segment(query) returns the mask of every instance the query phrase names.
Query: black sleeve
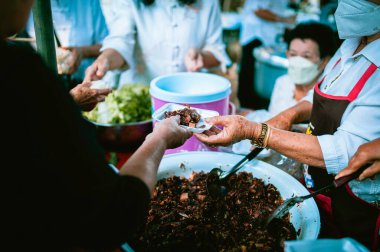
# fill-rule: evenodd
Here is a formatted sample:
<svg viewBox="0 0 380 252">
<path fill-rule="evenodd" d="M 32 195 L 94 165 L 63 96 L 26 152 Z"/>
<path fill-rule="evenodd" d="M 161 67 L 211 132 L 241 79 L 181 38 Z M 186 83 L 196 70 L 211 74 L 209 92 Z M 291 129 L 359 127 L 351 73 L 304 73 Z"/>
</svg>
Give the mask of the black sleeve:
<svg viewBox="0 0 380 252">
<path fill-rule="evenodd" d="M 57 78 L 43 63 L 37 55 L 17 49 L 8 47 L 5 53 L 6 63 L 1 63 L 1 72 L 8 75 L 0 77 L 1 82 L 6 84 L 6 93 L 17 94 L 18 105 L 13 106 L 9 115 L 15 124 L 28 124 L 27 128 L 20 129 L 16 127 L 11 129 L 18 136 L 4 143 L 10 146 L 19 141 L 24 143 L 23 148 L 28 151 L 24 155 L 24 160 L 19 160 L 16 168 L 11 171 L 10 179 L 18 180 L 13 185 L 25 199 L 18 207 L 23 208 L 27 205 L 29 212 L 23 212 L 22 224 L 29 230 L 29 225 L 39 225 L 38 231 L 32 229 L 36 236 L 44 235 L 56 243 L 79 246 L 96 247 L 111 247 L 116 246 L 129 239 L 143 223 L 148 209 L 149 199 L 149 191 L 146 185 L 139 178 L 117 175 L 108 167 L 102 150 L 96 140 L 93 126 L 82 118 L 79 109 Z M 10 147 L 8 155 L 13 155 Z M 39 218 L 38 223 L 34 219 Z"/>
</svg>

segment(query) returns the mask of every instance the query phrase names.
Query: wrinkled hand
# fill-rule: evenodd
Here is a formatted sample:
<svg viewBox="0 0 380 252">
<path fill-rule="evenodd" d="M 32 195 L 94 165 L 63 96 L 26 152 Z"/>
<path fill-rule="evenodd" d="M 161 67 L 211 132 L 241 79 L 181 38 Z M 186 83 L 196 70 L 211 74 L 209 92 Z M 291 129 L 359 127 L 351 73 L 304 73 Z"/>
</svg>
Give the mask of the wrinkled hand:
<svg viewBox="0 0 380 252">
<path fill-rule="evenodd" d="M 192 136 L 192 132 L 179 126 L 180 119 L 179 115 L 175 117 L 171 117 L 159 122 L 155 125 L 153 133 L 152 133 L 146 137 L 158 137 L 162 139 L 164 141 L 166 141 L 166 148 L 169 149 L 175 148 L 180 146 L 184 144 L 186 140 Z"/>
<path fill-rule="evenodd" d="M 79 47 L 64 47 L 61 49 L 68 50 L 71 52 L 71 53 L 69 57 L 67 58 L 66 62 L 69 68 L 68 73 L 68 74 L 72 74 L 77 71 L 77 70 L 80 65 L 83 58 L 83 53 L 81 48 Z"/>
<path fill-rule="evenodd" d="M 204 67 L 204 62 L 202 54 L 198 49 L 193 48 L 189 50 L 185 57 L 185 64 L 187 71 L 192 72 L 196 72 L 200 70 Z"/>
<path fill-rule="evenodd" d="M 256 122 L 252 122 L 241 116 L 235 115 L 229 116 L 221 116 L 209 118 L 204 119 L 206 122 L 213 125 L 220 125 L 224 127 L 223 130 L 213 127 L 208 131 L 206 131 L 201 134 L 194 134 L 198 139 L 208 145 L 213 146 L 221 145 L 222 146 L 227 146 L 245 139 L 252 139 L 256 136 L 258 131 L 262 129 L 260 127 Z"/>
<path fill-rule="evenodd" d="M 109 70 L 110 66 L 108 59 L 106 57 L 102 57 L 100 56 L 93 64 L 86 69 L 86 73 L 85 75 L 84 82 L 90 82 L 94 80 L 98 80 L 102 79 Z"/>
<path fill-rule="evenodd" d="M 364 179 L 372 177 L 380 172 L 380 138 L 378 139 L 367 143 L 360 146 L 355 154 L 350 161 L 347 167 L 338 173 L 335 179 L 354 173 L 356 171 L 362 166 L 368 163 L 374 163 L 364 170 L 359 176 L 359 180 L 364 180 Z"/>
<path fill-rule="evenodd" d="M 81 107 L 83 111 L 91 111 L 97 104 L 98 103 L 104 101 L 105 97 L 113 90 L 109 89 L 92 89 L 90 88 L 91 84 L 90 82 L 85 82 L 83 83 L 78 85 L 71 90 L 70 89 L 70 93 L 73 98 L 77 104 Z"/>
</svg>

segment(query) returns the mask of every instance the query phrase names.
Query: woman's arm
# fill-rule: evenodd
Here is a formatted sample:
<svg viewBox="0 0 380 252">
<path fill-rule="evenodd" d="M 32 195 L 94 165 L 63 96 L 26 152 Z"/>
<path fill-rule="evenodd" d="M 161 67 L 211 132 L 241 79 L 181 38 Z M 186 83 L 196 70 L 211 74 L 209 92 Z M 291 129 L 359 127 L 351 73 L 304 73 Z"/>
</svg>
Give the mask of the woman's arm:
<svg viewBox="0 0 380 252">
<path fill-rule="evenodd" d="M 148 187 L 151 193 L 153 190 L 156 180 L 157 169 L 166 149 L 174 148 L 181 145 L 191 136 L 191 132 L 180 127 L 178 123 L 180 117 L 176 118 L 172 117 L 157 124 L 154 129 L 153 133 L 149 135 L 143 144 L 123 166 L 120 172 L 121 175 L 130 175 L 141 179 Z"/>
<path fill-rule="evenodd" d="M 316 136 L 299 133 L 281 130 L 273 128 L 268 143 L 267 147 L 276 151 L 286 156 L 299 162 L 318 167 L 325 167 L 325 163 L 323 158 L 323 154 L 320 145 Z M 258 134 L 253 137 L 257 138 Z M 260 129 L 262 127 L 259 125 Z"/>
<path fill-rule="evenodd" d="M 96 45 L 84 46 L 78 48 L 82 51 L 83 58 L 85 58 L 96 57 L 100 55 L 100 51 L 101 45 L 99 44 L 94 44 Z"/>
<path fill-rule="evenodd" d="M 325 167 L 323 156 L 317 137 L 300 133 L 296 133 L 277 129 L 272 129 L 272 132 L 267 147 L 276 150 L 276 151 L 300 162 L 319 167 Z M 226 146 L 244 139 L 256 139 L 260 136 L 261 130 L 261 124 L 249 121 L 243 117 L 239 116 L 225 116 L 221 117 L 214 117 L 205 120 L 210 124 L 223 126 L 223 131 L 217 130 L 206 132 L 203 134 L 196 134 L 197 138 L 208 145 L 222 145 Z"/>
<path fill-rule="evenodd" d="M 277 15 L 271 11 L 266 9 L 258 9 L 254 11 L 254 14 L 260 18 L 261 18 L 267 21 L 274 22 L 288 23 L 291 24 L 295 22 L 295 16 L 286 17 L 282 17 L 278 15 Z"/>
<path fill-rule="evenodd" d="M 310 102 L 306 101 L 301 101 L 294 106 L 280 113 L 271 119 L 266 122 L 269 125 L 278 129 L 286 130 L 290 130 L 292 124 L 304 122 L 309 120 L 311 115 L 312 105 Z"/>
</svg>

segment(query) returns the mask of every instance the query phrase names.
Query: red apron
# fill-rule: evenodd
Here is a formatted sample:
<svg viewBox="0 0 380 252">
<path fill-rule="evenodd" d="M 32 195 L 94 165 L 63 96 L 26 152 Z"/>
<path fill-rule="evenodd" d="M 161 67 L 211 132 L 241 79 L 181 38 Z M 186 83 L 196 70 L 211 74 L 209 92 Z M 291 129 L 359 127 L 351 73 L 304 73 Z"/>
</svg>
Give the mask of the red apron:
<svg viewBox="0 0 380 252">
<path fill-rule="evenodd" d="M 317 204 L 320 211 L 322 224 L 320 237 L 338 238 L 341 237 L 351 237 L 357 240 L 371 249 L 379 248 L 378 239 L 379 239 L 380 209 L 376 206 L 366 202 L 355 196 L 347 183 L 346 186 L 316 197 Z M 308 133 L 318 136 L 328 134 L 334 134 L 341 123 L 342 117 L 348 105 L 356 99 L 367 81 L 377 69 L 376 65 L 372 64 L 361 77 L 348 96 L 334 96 L 322 93 L 320 90 L 320 85 L 324 80 L 324 78 L 316 85 L 313 100 L 313 106 Z M 333 182 L 334 176 L 327 173 L 325 169 L 310 166 L 308 169 L 309 184 L 313 185 L 313 190 L 317 190 Z M 338 60 L 334 67 L 338 64 L 340 60 Z"/>
</svg>

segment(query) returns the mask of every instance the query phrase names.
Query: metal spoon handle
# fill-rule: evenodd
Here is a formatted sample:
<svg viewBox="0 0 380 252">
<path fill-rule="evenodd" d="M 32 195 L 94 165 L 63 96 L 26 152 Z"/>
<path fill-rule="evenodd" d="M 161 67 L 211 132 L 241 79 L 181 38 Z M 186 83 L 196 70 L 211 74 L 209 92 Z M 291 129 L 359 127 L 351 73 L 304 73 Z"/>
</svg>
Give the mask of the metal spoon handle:
<svg viewBox="0 0 380 252">
<path fill-rule="evenodd" d="M 264 148 L 256 148 L 253 150 L 241 160 L 228 171 L 224 173 L 220 176 L 220 179 L 226 179 L 231 175 L 233 174 L 241 168 L 247 163 L 257 156 L 263 149 Z"/>
<path fill-rule="evenodd" d="M 303 196 L 300 197 L 304 200 L 305 200 L 309 198 L 311 198 L 323 192 L 327 191 L 335 186 L 332 184 L 329 185 L 324 187 L 318 190 L 317 190 L 310 194 Z"/>
</svg>

